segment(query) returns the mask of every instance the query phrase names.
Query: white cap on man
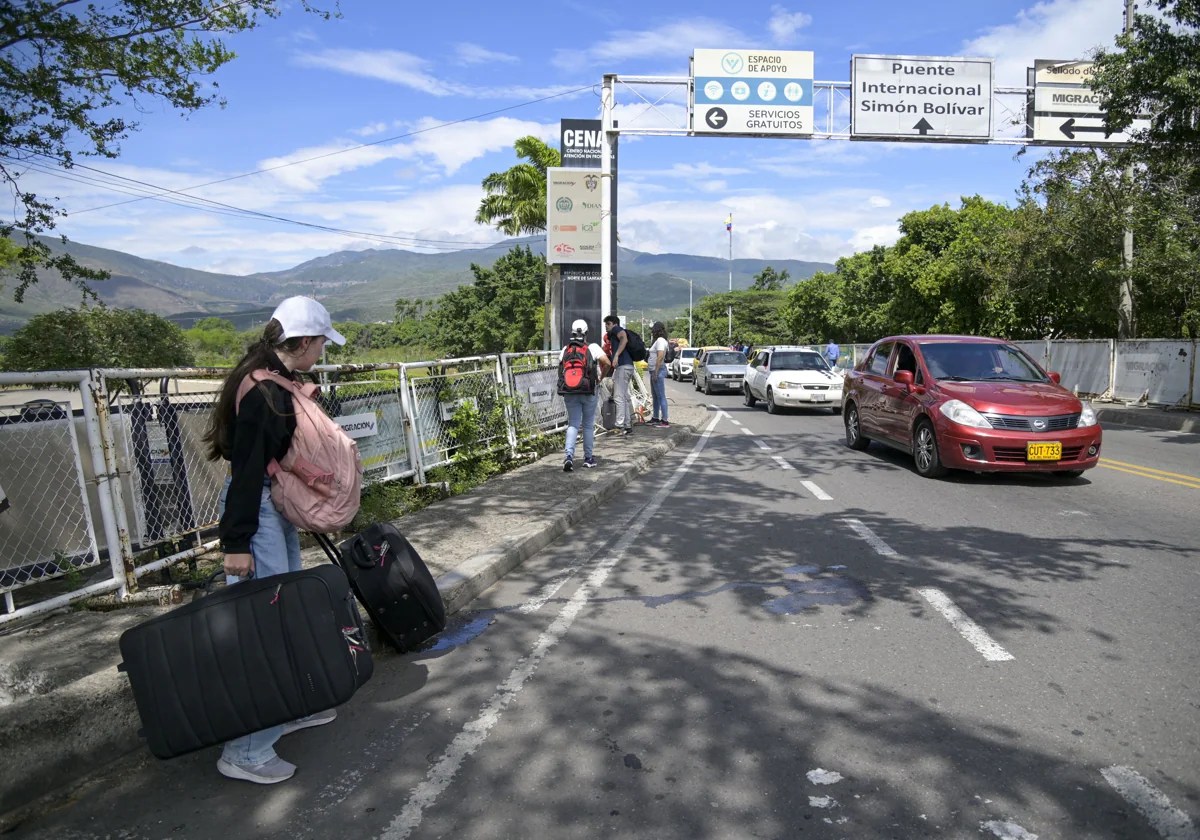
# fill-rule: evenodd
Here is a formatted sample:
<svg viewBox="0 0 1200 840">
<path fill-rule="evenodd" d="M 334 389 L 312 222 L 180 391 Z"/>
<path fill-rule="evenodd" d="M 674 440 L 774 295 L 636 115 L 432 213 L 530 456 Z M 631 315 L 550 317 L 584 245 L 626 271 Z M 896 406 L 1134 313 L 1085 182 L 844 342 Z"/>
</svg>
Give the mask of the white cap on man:
<svg viewBox="0 0 1200 840">
<path fill-rule="evenodd" d="M 342 334 L 333 328 L 331 317 L 326 308 L 319 302 L 312 298 L 303 296 L 295 296 L 286 299 L 279 304 L 271 317 L 280 323 L 283 329 L 282 339 L 310 336 L 323 336 L 338 345 L 344 345 L 346 340 Z"/>
<path fill-rule="evenodd" d="M 572 334 L 586 335 L 588 328 L 586 320 L 582 319 L 577 319 L 572 323 L 571 328 Z"/>
</svg>

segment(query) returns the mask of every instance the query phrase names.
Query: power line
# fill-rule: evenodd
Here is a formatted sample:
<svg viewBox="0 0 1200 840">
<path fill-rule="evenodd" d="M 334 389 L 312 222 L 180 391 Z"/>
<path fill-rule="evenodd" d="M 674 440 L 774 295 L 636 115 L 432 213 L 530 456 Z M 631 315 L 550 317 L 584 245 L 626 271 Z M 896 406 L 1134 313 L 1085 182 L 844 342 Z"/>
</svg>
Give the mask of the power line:
<svg viewBox="0 0 1200 840">
<path fill-rule="evenodd" d="M 591 89 L 595 85 L 586 85 L 565 91 L 472 116 L 454 120 L 405 133 L 295 161 L 223 178 L 184 188 L 184 192 L 278 170 L 386 143 L 404 139 L 432 131 L 514 110 Z M 131 203 L 143 199 L 132 199 L 127 201 L 113 203 L 75 211 L 70 215 L 76 215 Z M 155 196 L 145 196 L 150 199 Z"/>
</svg>

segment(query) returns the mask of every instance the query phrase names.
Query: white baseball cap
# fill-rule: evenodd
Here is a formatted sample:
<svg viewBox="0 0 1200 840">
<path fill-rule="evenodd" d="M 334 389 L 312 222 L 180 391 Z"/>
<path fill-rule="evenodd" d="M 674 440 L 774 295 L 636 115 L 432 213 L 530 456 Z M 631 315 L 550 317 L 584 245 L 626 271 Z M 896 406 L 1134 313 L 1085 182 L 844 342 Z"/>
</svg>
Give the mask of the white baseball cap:
<svg viewBox="0 0 1200 840">
<path fill-rule="evenodd" d="M 277 307 L 271 317 L 280 323 L 283 329 L 282 339 L 311 336 L 323 336 L 338 345 L 345 345 L 345 338 L 341 333 L 334 329 L 329 312 L 321 303 L 312 298 L 301 296 L 295 296 L 285 299 Z"/>
<path fill-rule="evenodd" d="M 588 330 L 588 326 L 586 320 L 582 319 L 577 319 L 572 323 L 571 328 L 572 333 L 586 334 Z"/>
</svg>

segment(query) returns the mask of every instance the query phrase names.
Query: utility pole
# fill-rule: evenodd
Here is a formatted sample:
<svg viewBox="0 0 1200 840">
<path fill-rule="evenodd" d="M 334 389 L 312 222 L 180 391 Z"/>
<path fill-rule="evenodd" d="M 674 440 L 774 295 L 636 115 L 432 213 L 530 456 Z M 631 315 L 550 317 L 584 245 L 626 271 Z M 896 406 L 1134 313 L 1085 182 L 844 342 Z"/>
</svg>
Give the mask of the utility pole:
<svg viewBox="0 0 1200 840">
<path fill-rule="evenodd" d="M 693 339 L 693 308 L 692 279 L 688 278 L 689 288 L 688 326 L 688 342 L 689 346 L 694 346 Z"/>
<path fill-rule="evenodd" d="M 1131 203 L 1126 207 L 1122 267 L 1118 314 L 1118 339 L 1125 340 L 1136 338 L 1136 326 L 1134 316 L 1132 280 L 1133 255 L 1133 208 Z M 1125 0 L 1124 32 L 1127 36 L 1132 32 L 1136 5 L 1135 0 Z M 1131 162 L 1125 169 L 1125 179 L 1127 187 L 1131 189 L 1134 176 L 1134 169 Z"/>
<path fill-rule="evenodd" d="M 732 301 L 731 297 L 732 289 L 732 214 L 730 213 L 727 218 L 727 227 L 729 247 L 729 256 L 728 260 L 729 268 L 729 288 L 730 298 L 728 306 L 728 337 L 731 342 L 732 338 Z"/>
</svg>

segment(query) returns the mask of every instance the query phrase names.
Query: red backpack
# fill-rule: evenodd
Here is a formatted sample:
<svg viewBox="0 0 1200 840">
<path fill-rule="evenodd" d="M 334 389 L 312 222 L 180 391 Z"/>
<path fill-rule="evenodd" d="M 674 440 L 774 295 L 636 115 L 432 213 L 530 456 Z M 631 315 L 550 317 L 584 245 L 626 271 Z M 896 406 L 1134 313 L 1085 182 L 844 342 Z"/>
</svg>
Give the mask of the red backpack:
<svg viewBox="0 0 1200 840">
<path fill-rule="evenodd" d="M 240 384 L 237 395 L 237 406 L 248 391 L 263 380 L 270 380 L 293 395 L 296 425 L 289 450 L 281 461 L 272 460 L 266 469 L 272 480 L 271 493 L 274 504 L 284 518 L 301 529 L 315 533 L 332 533 L 344 528 L 352 521 L 360 506 L 362 470 L 356 442 L 314 401 L 319 389 L 315 384 L 302 384 L 272 371 L 262 369 L 251 372 Z"/>
<path fill-rule="evenodd" d="M 587 344 L 573 340 L 564 349 L 560 360 L 557 391 L 559 395 L 576 394 L 589 395 L 595 393 L 597 381 L 596 363 L 592 358 Z"/>
</svg>

